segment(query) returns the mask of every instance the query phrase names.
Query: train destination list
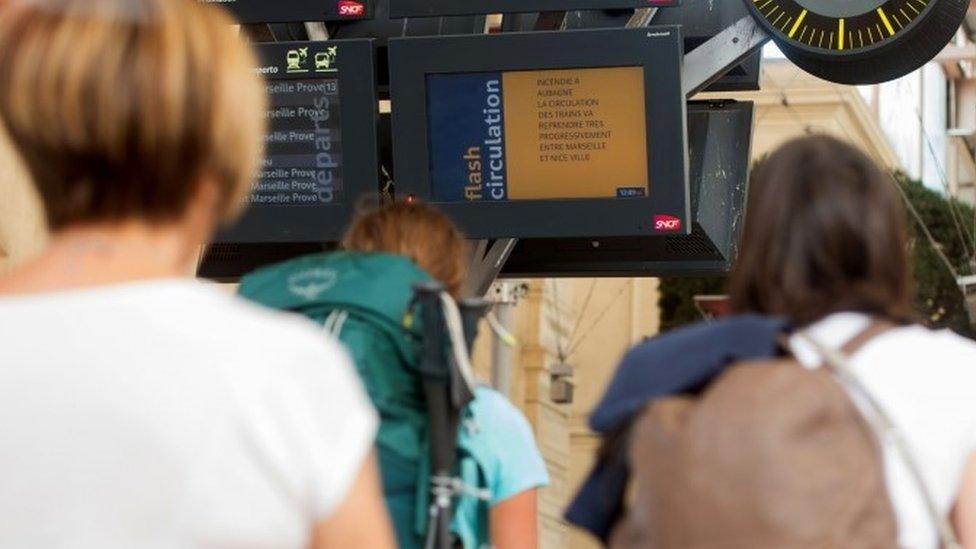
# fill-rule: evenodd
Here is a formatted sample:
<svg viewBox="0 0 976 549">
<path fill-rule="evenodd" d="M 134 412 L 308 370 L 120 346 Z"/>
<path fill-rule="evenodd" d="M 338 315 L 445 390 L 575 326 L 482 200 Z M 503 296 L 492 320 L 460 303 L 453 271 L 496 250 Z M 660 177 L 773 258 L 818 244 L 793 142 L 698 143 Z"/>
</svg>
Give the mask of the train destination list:
<svg viewBox="0 0 976 549">
<path fill-rule="evenodd" d="M 260 169 L 257 182 L 248 200 L 250 206 L 312 206 L 340 202 L 343 198 L 342 142 L 339 120 L 339 105 L 338 82 L 335 78 L 269 81 L 266 86 L 269 98 L 268 131 L 265 137 L 266 154 Z"/>
</svg>

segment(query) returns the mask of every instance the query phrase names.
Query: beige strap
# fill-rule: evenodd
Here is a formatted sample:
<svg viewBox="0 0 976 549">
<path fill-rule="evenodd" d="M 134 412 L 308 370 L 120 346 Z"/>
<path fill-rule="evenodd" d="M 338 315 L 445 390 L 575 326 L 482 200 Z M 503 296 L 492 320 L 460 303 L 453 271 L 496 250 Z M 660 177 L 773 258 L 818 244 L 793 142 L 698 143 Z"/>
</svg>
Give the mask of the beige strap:
<svg viewBox="0 0 976 549">
<path fill-rule="evenodd" d="M 875 338 L 895 328 L 895 324 L 889 321 L 879 320 L 874 320 L 863 330 L 841 347 L 841 352 L 848 357 L 852 356 L 860 350 L 869 342 Z"/>
<path fill-rule="evenodd" d="M 845 356 L 852 356 L 858 352 L 865 345 L 873 339 L 894 328 L 896 325 L 888 321 L 875 320 L 841 347 L 840 350 Z M 777 337 L 777 342 L 781 349 L 794 356 L 790 342 L 790 334 L 786 332 L 781 332 Z"/>
</svg>

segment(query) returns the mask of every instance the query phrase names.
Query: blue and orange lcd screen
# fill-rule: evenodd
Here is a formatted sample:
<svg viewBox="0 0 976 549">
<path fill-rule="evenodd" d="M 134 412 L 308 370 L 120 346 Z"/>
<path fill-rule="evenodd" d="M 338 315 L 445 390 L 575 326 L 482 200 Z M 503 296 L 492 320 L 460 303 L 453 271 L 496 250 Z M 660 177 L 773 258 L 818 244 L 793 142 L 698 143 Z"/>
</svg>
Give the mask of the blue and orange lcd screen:
<svg viewBox="0 0 976 549">
<path fill-rule="evenodd" d="M 643 67 L 594 68 L 442 74 L 427 74 L 427 95 L 432 199 L 443 202 L 647 197 L 649 188 Z"/>
</svg>

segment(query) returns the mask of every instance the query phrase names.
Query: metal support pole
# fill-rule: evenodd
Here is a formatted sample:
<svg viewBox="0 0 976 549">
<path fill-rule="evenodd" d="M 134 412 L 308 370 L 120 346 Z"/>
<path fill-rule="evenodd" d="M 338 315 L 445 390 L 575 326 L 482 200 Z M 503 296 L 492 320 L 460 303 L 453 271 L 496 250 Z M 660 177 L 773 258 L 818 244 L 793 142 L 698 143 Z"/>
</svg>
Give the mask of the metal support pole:
<svg viewBox="0 0 976 549">
<path fill-rule="evenodd" d="M 657 12 L 658 8 L 639 8 L 641 9 L 636 9 L 633 15 L 628 21 L 626 25 L 627 28 L 647 27 Z"/>
<path fill-rule="evenodd" d="M 492 385 L 495 389 L 506 397 L 510 397 L 511 387 L 510 376 L 512 361 L 512 349 L 496 335 L 492 343 L 492 369 L 491 373 L 492 379 Z M 510 332 L 513 321 L 513 303 L 502 303 L 495 306 L 494 311 L 495 316 L 501 326 Z"/>
<path fill-rule="evenodd" d="M 509 238 L 504 238 L 493 240 L 480 240 L 472 243 L 471 258 L 469 262 L 467 278 L 464 289 L 464 295 L 474 297 L 484 296 L 494 282 L 517 243 L 517 239 Z"/>
<path fill-rule="evenodd" d="M 539 31 L 554 30 L 564 30 L 565 26 L 566 15 L 566 11 L 554 11 L 550 12 L 540 12 L 533 30 Z"/>
<path fill-rule="evenodd" d="M 307 33 L 310 40 L 321 41 L 330 40 L 330 35 L 324 22 L 306 22 L 304 25 Z"/>
<path fill-rule="evenodd" d="M 511 372 L 513 360 L 513 350 L 508 343 L 496 334 L 492 339 L 491 364 L 491 381 L 493 388 L 507 397 L 510 397 L 511 389 Z M 492 310 L 495 318 L 500 326 L 508 332 L 512 332 L 514 317 L 513 310 L 517 300 L 515 284 L 508 282 L 495 284 L 492 300 L 495 304 Z"/>
<path fill-rule="evenodd" d="M 270 28 L 267 24 L 247 24 L 240 26 L 240 31 L 250 42 L 254 43 L 271 42 L 275 41 L 275 37 Z"/>
</svg>

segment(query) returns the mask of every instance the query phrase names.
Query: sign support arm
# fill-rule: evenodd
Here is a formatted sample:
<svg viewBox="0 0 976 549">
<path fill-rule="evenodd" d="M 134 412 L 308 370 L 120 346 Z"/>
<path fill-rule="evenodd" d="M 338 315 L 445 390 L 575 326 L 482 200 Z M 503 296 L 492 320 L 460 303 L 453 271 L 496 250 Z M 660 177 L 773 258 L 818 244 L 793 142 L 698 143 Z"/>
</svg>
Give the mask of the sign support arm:
<svg viewBox="0 0 976 549">
<path fill-rule="evenodd" d="M 756 22 L 752 16 L 744 16 L 733 24 L 685 55 L 682 70 L 682 87 L 686 98 L 689 98 L 720 78 L 744 59 L 762 47 L 771 38 Z"/>
</svg>

